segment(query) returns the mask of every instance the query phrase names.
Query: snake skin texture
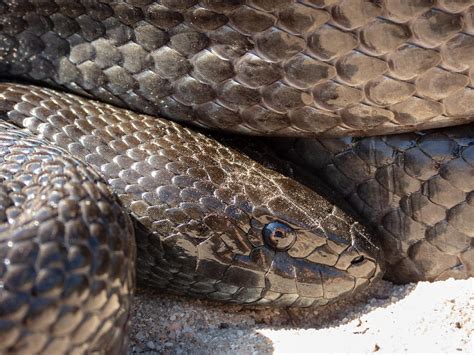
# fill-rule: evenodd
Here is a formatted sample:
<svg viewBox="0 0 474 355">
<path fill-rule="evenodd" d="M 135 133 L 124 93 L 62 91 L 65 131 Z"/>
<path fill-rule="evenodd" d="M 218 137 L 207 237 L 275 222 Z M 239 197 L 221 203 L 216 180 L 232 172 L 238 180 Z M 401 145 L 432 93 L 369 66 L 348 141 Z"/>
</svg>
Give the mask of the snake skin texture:
<svg viewBox="0 0 474 355">
<path fill-rule="evenodd" d="M 134 218 L 137 226 L 137 277 L 140 282 L 177 293 L 242 303 L 302 306 L 325 304 L 369 285 L 372 280 L 381 275 L 381 254 L 368 232 L 356 221 L 315 193 L 292 180 L 270 170 L 205 136 L 159 118 L 147 116 L 75 96 L 37 87 L 3 83 L 0 87 L 0 118 L 60 147 L 97 170 Z M 276 245 L 266 235 L 273 223 L 279 223 L 286 233 Z"/>
<path fill-rule="evenodd" d="M 474 0 L 229 0 L 161 0 L 93 1 L 43 0 L 1 0 L 0 5 L 0 75 L 45 82 L 140 112 L 192 123 L 199 126 L 255 135 L 321 135 L 334 136 L 387 134 L 463 124 L 473 121 Z"/>
<path fill-rule="evenodd" d="M 0 78 L 47 84 L 51 89 L 13 83 L 0 83 L 0 353 L 115 353 L 124 351 L 135 268 L 138 283 L 176 293 L 246 304 L 306 307 L 325 304 L 353 294 L 381 276 L 387 263 L 387 277 L 399 282 L 473 276 L 474 156 L 473 126 L 368 138 L 350 138 L 469 124 L 474 119 L 474 0 L 161 0 L 0 0 Z M 319 176 L 346 198 L 339 205 L 334 191 L 321 195 L 210 138 L 156 116 L 209 128 L 252 135 L 289 136 L 327 136 L 319 139 L 274 140 L 273 148 L 293 161 L 304 177 Z M 344 208 L 347 202 L 378 232 L 377 238 Z M 51 88 L 58 88 L 115 105 L 111 106 Z"/>
<path fill-rule="evenodd" d="M 131 221 L 105 183 L 95 172 L 63 150 L 36 138 L 8 123 L 0 121 L 0 354 L 76 354 L 89 352 L 112 354 L 123 352 L 127 345 L 127 328 L 135 271 L 135 243 Z"/>
<path fill-rule="evenodd" d="M 398 282 L 445 279 L 451 277 L 464 278 L 474 275 L 474 124 L 422 132 L 380 137 L 324 139 L 306 138 L 272 141 L 271 147 L 297 165 L 306 172 L 324 180 L 343 196 L 368 223 L 373 226 L 381 240 L 387 264 L 385 277 Z"/>
</svg>

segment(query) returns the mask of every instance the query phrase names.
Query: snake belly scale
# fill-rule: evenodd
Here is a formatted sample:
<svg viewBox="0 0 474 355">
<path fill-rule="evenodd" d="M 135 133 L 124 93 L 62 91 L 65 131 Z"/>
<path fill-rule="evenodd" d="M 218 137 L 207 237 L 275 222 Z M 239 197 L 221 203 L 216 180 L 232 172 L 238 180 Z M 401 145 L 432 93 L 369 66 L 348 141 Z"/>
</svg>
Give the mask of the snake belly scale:
<svg viewBox="0 0 474 355">
<path fill-rule="evenodd" d="M 473 100 L 474 0 L 371 1 L 367 0 L 234 0 L 230 1 L 162 0 L 93 1 L 43 0 L 0 0 L 0 141 L 0 353 L 107 353 L 125 351 L 129 309 L 134 282 L 181 294 L 247 304 L 304 307 L 322 305 L 349 296 L 381 277 L 386 267 L 390 278 L 400 281 L 472 276 L 473 165 Z M 295 161 L 295 170 L 322 177 L 339 198 L 329 201 L 306 186 L 265 167 L 205 135 L 159 117 L 225 132 L 273 136 L 315 136 L 319 138 L 275 139 L 275 151 Z M 349 137 L 388 134 L 435 128 L 439 131 L 366 138 Z M 461 128 L 441 128 L 464 124 Z"/>
</svg>

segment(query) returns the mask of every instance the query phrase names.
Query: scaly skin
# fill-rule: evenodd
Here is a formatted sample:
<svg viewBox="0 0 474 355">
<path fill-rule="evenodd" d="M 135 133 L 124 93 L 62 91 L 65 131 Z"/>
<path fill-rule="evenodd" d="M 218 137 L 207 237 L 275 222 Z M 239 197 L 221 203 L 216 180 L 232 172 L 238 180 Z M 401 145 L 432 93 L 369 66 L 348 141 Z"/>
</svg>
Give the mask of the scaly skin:
<svg viewBox="0 0 474 355">
<path fill-rule="evenodd" d="M 303 176 L 300 171 L 306 173 L 306 182 L 311 182 L 312 175 L 327 182 L 333 189 L 342 195 L 376 232 L 381 241 L 387 264 L 386 278 L 402 283 L 423 280 L 437 280 L 451 277 L 466 278 L 474 275 L 474 223 L 474 124 L 470 125 L 397 135 L 361 138 L 316 139 L 304 138 L 289 140 L 282 139 L 272 140 L 270 145 L 281 157 L 285 157 L 299 166 L 300 170 L 295 175 Z"/>
<path fill-rule="evenodd" d="M 70 156 L 66 151 L 34 137 L 31 133 L 22 131 L 2 121 L 0 127 L 0 338 L 0 354 L 57 354 L 95 352 L 106 354 L 123 352 L 127 345 L 127 328 L 135 275 L 135 241 L 131 221 L 103 180 L 89 167 L 82 162 Z"/>
<path fill-rule="evenodd" d="M 238 303 L 283 306 L 301 306 L 322 305 L 350 295 L 367 286 L 382 274 L 383 259 L 375 242 L 364 227 L 351 217 L 309 189 L 200 134 L 176 124 L 154 117 L 142 115 L 84 98 L 43 88 L 3 82 L 0 86 L 0 118 L 3 122 L 5 140 L 15 147 L 1 150 L 4 162 L 1 168 L 11 172 L 10 183 L 25 187 L 19 192 L 26 195 L 30 185 L 28 160 L 23 167 L 8 162 L 13 159 L 22 162 L 26 157 L 9 154 L 16 149 L 16 136 L 35 136 L 64 154 L 64 161 L 72 160 L 82 169 L 93 169 L 105 180 L 135 221 L 138 254 L 137 275 L 139 283 L 172 292 Z M 36 268 L 33 254 L 27 254 L 21 261 L 31 270 L 31 287 L 19 290 L 9 285 L 10 256 L 0 257 L 0 266 L 7 270 L 6 276 L 0 273 L 0 282 L 6 286 L 0 290 L 0 311 L 12 312 L 11 301 L 3 300 L 10 295 L 17 296 L 19 291 L 26 293 L 24 309 L 33 309 L 38 283 L 43 271 Z M 63 339 L 43 324 L 43 317 L 32 321 L 26 316 L 10 327 L 16 332 L 22 327 L 31 332 L 41 326 L 48 341 L 37 348 L 28 348 L 31 353 L 45 351 L 49 345 Z M 106 211 L 116 205 L 104 204 L 98 199 L 99 206 L 106 216 L 97 215 L 110 235 L 101 236 L 105 245 L 99 249 L 106 253 L 113 251 L 114 241 L 124 228 L 115 228 Z M 59 249 L 70 248 L 71 239 L 87 240 L 89 236 L 83 222 L 76 228 L 72 225 L 51 242 Z M 5 222 L 5 242 L 14 254 L 22 245 L 15 242 L 8 244 L 9 238 L 25 223 L 14 215 Z M 64 204 L 55 193 L 53 184 L 53 214 L 67 219 L 70 214 L 79 218 L 73 204 Z M 15 333 L 15 337 L 2 345 L 12 351 L 24 343 L 24 337 Z M 17 208 L 24 208 L 23 218 L 35 218 L 35 213 L 15 195 Z M 59 296 L 48 310 L 57 312 L 68 303 Z M 43 248 L 41 234 L 33 230 L 31 236 L 39 249 Z M 124 269 L 124 265 L 110 262 L 108 271 L 112 274 Z M 47 179 L 49 170 L 34 166 L 39 179 Z M 69 352 L 75 349 L 67 337 L 60 352 Z M 67 293 L 67 283 L 55 285 L 55 293 Z M 10 217 L 10 199 L 5 198 L 0 204 Z M 84 338 L 81 346 L 92 347 L 97 343 L 91 338 Z M 60 252 L 54 249 L 48 257 L 54 260 L 61 258 Z M 94 263 L 85 272 L 85 277 L 93 277 Z M 108 310 L 98 309 L 98 317 L 108 317 Z M 45 164 L 51 164 L 49 150 L 45 149 Z M 114 322 L 118 335 L 125 324 Z M 130 288 L 119 288 L 125 298 Z M 0 313 L 0 323 L 11 316 Z M 65 175 L 58 183 L 70 184 Z M 51 227 L 37 223 L 38 230 Z M 109 325 L 104 318 L 99 318 L 102 326 Z M 76 326 L 71 326 L 71 335 L 78 331 Z M 57 319 L 47 314 L 47 322 Z M 120 336 L 111 340 L 123 341 Z M 128 314 L 126 306 L 120 310 Z M 3 183 L 7 192 L 10 185 Z M 23 278 L 14 274 L 14 280 Z M 42 198 L 34 194 L 30 198 Z M 104 344 L 101 350 L 108 351 Z M 116 283 L 110 278 L 111 286 Z"/>
<path fill-rule="evenodd" d="M 473 122 L 473 1 L 335 0 L 222 1 L 170 0 L 85 1 L 41 0 L 0 0 L 0 77 L 37 81 L 141 112 L 216 129 L 255 135 L 318 136 L 378 135 L 463 124 Z M 12 147 L 33 135 L 45 140 L 43 149 L 62 149 L 86 171 L 91 166 L 105 180 L 134 218 L 139 250 L 138 281 L 179 293 L 243 303 L 306 306 L 328 303 L 366 286 L 380 274 L 383 259 L 371 236 L 352 218 L 302 185 L 271 171 L 201 135 L 171 123 L 50 90 L 13 84 L 0 84 L 0 113 L 7 147 Z M 344 191 L 358 185 L 349 198 L 356 209 L 378 227 L 390 267 L 388 276 L 405 280 L 472 275 L 470 223 L 472 194 L 468 143 L 472 137 L 458 139 L 445 161 L 425 150 L 419 137 L 391 146 L 398 138 L 380 138 L 398 159 L 406 159 L 403 167 L 414 185 L 384 192 L 395 173 L 373 178 L 367 172 L 399 168 L 400 160 L 372 166 L 371 154 L 391 160 L 367 139 L 368 147 L 344 137 L 347 144 L 342 151 L 328 149 L 322 156 L 334 159 L 332 179 L 353 175 Z M 12 316 L 8 290 L 21 280 L 8 255 L 0 260 L 8 286 L 0 298 L 1 326 L 10 331 L 3 345 L 9 352 L 22 347 L 30 352 L 63 350 L 72 351 L 76 340 L 46 327 L 42 343 L 33 331 L 54 318 L 48 313 L 30 320 L 37 308 L 34 300 L 41 285 L 41 271 L 35 263 L 35 285 L 25 290 L 28 301 L 22 311 Z M 36 215 L 26 204 L 31 176 L 20 161 L 5 160 L 4 201 L 5 217 L 6 241 L 22 220 L 15 211 L 24 209 L 26 218 Z M 96 339 L 90 337 L 81 345 L 109 352 L 122 347 L 128 303 L 123 300 L 122 316 L 116 322 L 100 320 L 97 327 L 115 326 L 106 336 L 95 328 Z M 454 195 L 439 202 L 428 190 L 438 182 L 458 189 Z M 311 161 L 314 157 L 311 147 L 297 153 Z M 88 233 L 65 229 L 63 234 L 74 233 L 87 241 Z M 452 175 L 453 165 L 464 178 L 461 184 Z M 60 204 L 49 206 L 62 219 Z M 5 148 L 3 157 L 20 159 Z M 71 238 L 55 242 L 66 249 Z M 23 261 L 34 261 L 34 254 L 28 254 Z M 57 196 L 53 185 L 46 195 Z M 31 237 L 32 246 L 44 242 Z M 450 239 L 452 228 L 461 233 Z M 419 168 L 434 162 L 426 172 Z M 18 244 L 6 243 L 15 252 Z M 58 302 L 51 313 L 64 306 Z M 80 175 L 70 181 L 90 178 Z M 128 289 L 121 289 L 125 301 Z M 126 269 L 130 276 L 132 260 Z"/>
<path fill-rule="evenodd" d="M 300 0 L 260 0 L 204 1 L 190 0 L 64 1 L 40 0 L 20 1 L 2 0 L 0 4 L 0 75 L 46 82 L 117 105 L 145 113 L 210 128 L 254 135 L 310 135 L 353 136 L 387 134 L 463 124 L 472 121 L 474 116 L 474 92 L 472 88 L 474 48 L 474 1 L 430 0 Z"/>
</svg>

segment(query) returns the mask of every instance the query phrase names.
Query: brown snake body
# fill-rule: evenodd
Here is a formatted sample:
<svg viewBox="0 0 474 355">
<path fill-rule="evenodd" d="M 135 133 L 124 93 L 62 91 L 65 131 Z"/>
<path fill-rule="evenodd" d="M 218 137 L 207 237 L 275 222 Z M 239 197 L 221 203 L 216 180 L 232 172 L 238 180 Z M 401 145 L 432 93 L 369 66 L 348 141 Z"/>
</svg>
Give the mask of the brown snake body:
<svg viewBox="0 0 474 355">
<path fill-rule="evenodd" d="M 395 281 L 431 280 L 472 275 L 474 140 L 472 129 L 473 112 L 474 4 L 471 0 L 370 1 L 366 0 L 231 0 L 23 1 L 4 0 L 0 2 L 0 78 L 0 176 L 0 352 L 45 353 L 117 352 L 123 350 L 136 263 L 137 281 L 172 292 L 238 303 L 284 306 L 311 306 L 327 304 L 367 286 L 387 269 L 387 276 Z M 369 232 L 352 214 L 335 206 L 316 192 L 199 133 L 159 117 L 216 130 L 253 135 L 299 137 L 271 139 L 272 150 L 294 162 L 296 174 L 321 177 L 374 229 Z M 20 80 L 46 85 L 50 88 L 7 82 Z M 393 134 L 433 129 L 417 133 Z"/>
</svg>

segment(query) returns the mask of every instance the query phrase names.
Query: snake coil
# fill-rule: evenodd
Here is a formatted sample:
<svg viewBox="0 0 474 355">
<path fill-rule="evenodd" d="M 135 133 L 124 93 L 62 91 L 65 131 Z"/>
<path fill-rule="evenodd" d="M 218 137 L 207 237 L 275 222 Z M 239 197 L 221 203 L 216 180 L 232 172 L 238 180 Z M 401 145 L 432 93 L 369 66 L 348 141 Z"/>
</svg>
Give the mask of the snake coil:
<svg viewBox="0 0 474 355">
<path fill-rule="evenodd" d="M 0 0 L 0 197 L 0 353 L 113 353 L 125 351 L 129 308 L 136 275 L 138 283 L 176 293 L 246 304 L 306 307 L 327 304 L 365 288 L 382 275 L 399 282 L 473 276 L 474 156 L 473 110 L 474 6 L 473 0 L 231 0 L 124 0 Z M 280 157 L 293 161 L 292 169 L 306 185 L 316 185 L 319 193 L 198 132 L 159 117 L 214 130 L 270 137 L 268 146 Z"/>
</svg>

